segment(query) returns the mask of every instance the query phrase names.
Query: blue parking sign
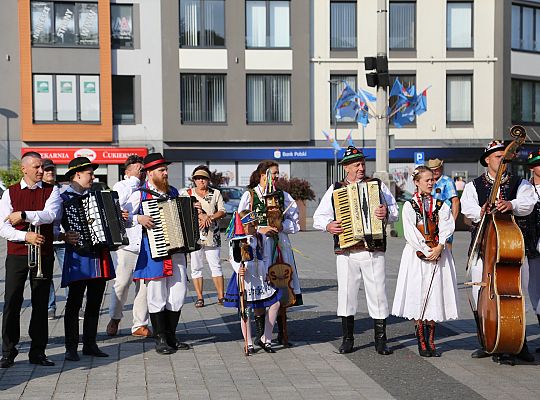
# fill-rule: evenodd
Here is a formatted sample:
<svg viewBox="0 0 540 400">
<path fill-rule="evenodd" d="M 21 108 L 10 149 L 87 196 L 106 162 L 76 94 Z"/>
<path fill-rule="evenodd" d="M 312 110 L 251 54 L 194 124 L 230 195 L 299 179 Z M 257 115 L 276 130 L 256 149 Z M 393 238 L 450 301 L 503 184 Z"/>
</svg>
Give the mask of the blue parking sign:
<svg viewBox="0 0 540 400">
<path fill-rule="evenodd" d="M 424 154 L 424 152 L 415 152 L 414 155 L 414 159 L 415 165 L 424 165 L 425 161 Z"/>
</svg>

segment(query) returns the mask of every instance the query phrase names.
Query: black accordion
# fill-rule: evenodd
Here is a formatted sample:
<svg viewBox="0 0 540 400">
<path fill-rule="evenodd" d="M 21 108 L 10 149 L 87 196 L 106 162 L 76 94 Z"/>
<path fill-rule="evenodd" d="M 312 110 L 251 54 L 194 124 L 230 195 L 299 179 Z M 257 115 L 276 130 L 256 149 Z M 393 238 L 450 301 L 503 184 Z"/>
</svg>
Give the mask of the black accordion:
<svg viewBox="0 0 540 400">
<path fill-rule="evenodd" d="M 154 259 L 165 257 L 171 254 L 178 253 L 189 253 L 200 249 L 200 235 L 198 219 L 198 211 L 192 204 L 197 201 L 194 197 L 186 196 L 178 196 L 178 197 L 163 199 L 160 198 L 143 200 L 141 204 L 142 210 L 144 215 L 151 216 L 155 225 L 153 229 L 146 230 L 149 242 L 151 257 Z"/>
<path fill-rule="evenodd" d="M 129 244 L 125 224 L 119 202 L 118 192 L 106 190 L 91 192 L 81 196 L 74 196 L 64 202 L 64 213 L 62 223 L 65 231 L 74 231 L 80 234 L 78 241 L 75 246 L 76 250 L 80 252 L 92 252 L 104 247 L 112 251 L 116 250 L 121 246 Z"/>
</svg>

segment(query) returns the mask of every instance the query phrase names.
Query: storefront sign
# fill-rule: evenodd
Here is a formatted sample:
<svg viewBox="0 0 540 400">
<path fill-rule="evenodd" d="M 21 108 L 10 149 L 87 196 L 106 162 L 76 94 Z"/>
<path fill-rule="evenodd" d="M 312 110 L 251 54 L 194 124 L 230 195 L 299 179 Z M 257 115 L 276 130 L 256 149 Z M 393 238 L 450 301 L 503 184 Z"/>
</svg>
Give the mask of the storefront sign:
<svg viewBox="0 0 540 400">
<path fill-rule="evenodd" d="M 148 150 L 145 148 L 73 148 L 47 147 L 27 147 L 20 150 L 23 156 L 26 152 L 34 151 L 39 153 L 43 156 L 41 157 L 50 159 L 57 164 L 67 164 L 73 159 L 77 157 L 88 157 L 93 162 L 100 164 L 123 164 L 128 156 L 135 154 L 144 157 L 148 154 Z"/>
</svg>

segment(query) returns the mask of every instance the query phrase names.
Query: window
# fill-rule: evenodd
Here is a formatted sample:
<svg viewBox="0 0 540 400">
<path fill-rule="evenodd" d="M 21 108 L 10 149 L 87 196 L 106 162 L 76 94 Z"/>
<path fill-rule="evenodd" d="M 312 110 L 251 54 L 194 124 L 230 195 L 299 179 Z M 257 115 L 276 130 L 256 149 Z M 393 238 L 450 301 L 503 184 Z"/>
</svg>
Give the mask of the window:
<svg viewBox="0 0 540 400">
<path fill-rule="evenodd" d="M 512 5 L 512 34 L 511 43 L 512 49 L 517 50 L 531 51 L 540 52 L 540 9 L 536 8 L 517 5 Z"/>
<path fill-rule="evenodd" d="M 343 49 L 350 50 L 356 49 L 356 2 L 343 2 L 333 1 L 330 5 L 330 46 L 331 50 L 339 50 Z"/>
<path fill-rule="evenodd" d="M 100 85 L 99 76 L 95 75 L 51 75 L 35 74 L 33 77 L 33 116 L 35 122 L 96 122 L 100 121 Z"/>
<path fill-rule="evenodd" d="M 342 91 L 345 86 L 343 82 L 344 80 L 352 89 L 357 90 L 357 75 L 331 75 L 330 80 L 337 83 L 330 84 L 330 117 L 331 125 L 334 125 L 336 122 L 335 114 L 336 116 L 335 104 Z M 350 117 L 346 117 L 339 119 L 337 119 L 337 123 L 355 122 L 355 119 Z"/>
<path fill-rule="evenodd" d="M 67 2 L 55 2 L 31 1 L 32 45 L 65 46 L 84 46 L 97 47 L 99 44 L 98 25 L 98 8 L 97 3 Z"/>
<path fill-rule="evenodd" d="M 472 17 L 473 3 L 469 2 L 447 2 L 447 49 L 472 49 Z"/>
<path fill-rule="evenodd" d="M 514 79 L 512 81 L 512 121 L 516 122 L 531 123 L 540 123 L 540 82 Z"/>
<path fill-rule="evenodd" d="M 390 75 L 390 87 L 389 89 L 390 91 L 397 77 L 405 89 L 409 90 L 410 88 L 414 86 L 418 93 L 418 88 L 416 88 L 416 74 L 406 73 L 404 74 L 394 75 Z M 395 107 L 397 99 L 394 95 L 393 97 L 389 97 L 389 107 L 392 113 L 395 111 L 394 107 Z M 413 126 L 417 123 L 414 120 L 411 124 L 407 125 L 408 127 Z M 390 125 L 394 127 L 393 118 L 390 121 Z"/>
<path fill-rule="evenodd" d="M 225 9 L 224 0 L 180 0 L 180 47 L 225 47 Z"/>
<path fill-rule="evenodd" d="M 117 4 L 111 4 L 111 48 L 134 48 L 133 39 L 133 5 Z"/>
<path fill-rule="evenodd" d="M 446 119 L 448 123 L 472 123 L 472 75 L 448 75 L 447 78 L 446 111 L 447 115 Z"/>
<path fill-rule="evenodd" d="M 290 48 L 290 1 L 266 1 L 246 1 L 246 44 L 247 48 Z"/>
<path fill-rule="evenodd" d="M 394 2 L 390 1 L 389 18 L 389 33 L 389 46 L 390 50 L 410 50 L 415 49 L 415 35 L 416 31 L 415 27 L 416 11 L 416 6 L 415 2 Z"/>
<path fill-rule="evenodd" d="M 282 122 L 291 122 L 291 90 L 290 75 L 247 75 L 247 123 Z"/>
<path fill-rule="evenodd" d="M 226 117 L 225 84 L 226 75 L 183 74 L 181 76 L 181 117 L 182 123 L 207 123 L 226 122 Z"/>
<path fill-rule="evenodd" d="M 134 105 L 134 76 L 128 76 L 112 75 L 112 97 L 113 119 L 113 124 L 135 124 Z"/>
</svg>

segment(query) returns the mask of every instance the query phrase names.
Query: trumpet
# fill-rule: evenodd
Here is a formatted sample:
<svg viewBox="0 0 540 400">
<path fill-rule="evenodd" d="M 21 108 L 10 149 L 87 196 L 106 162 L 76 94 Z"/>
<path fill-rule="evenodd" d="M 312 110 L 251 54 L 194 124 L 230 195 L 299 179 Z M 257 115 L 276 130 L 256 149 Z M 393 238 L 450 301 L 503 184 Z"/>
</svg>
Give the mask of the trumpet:
<svg viewBox="0 0 540 400">
<path fill-rule="evenodd" d="M 44 278 L 42 270 L 41 249 L 41 245 L 37 245 L 27 244 L 28 248 L 28 264 L 29 268 L 37 268 L 36 277 L 38 279 L 42 279 Z M 34 226 L 30 224 L 27 232 L 33 232 L 40 235 L 40 226 Z"/>
</svg>

